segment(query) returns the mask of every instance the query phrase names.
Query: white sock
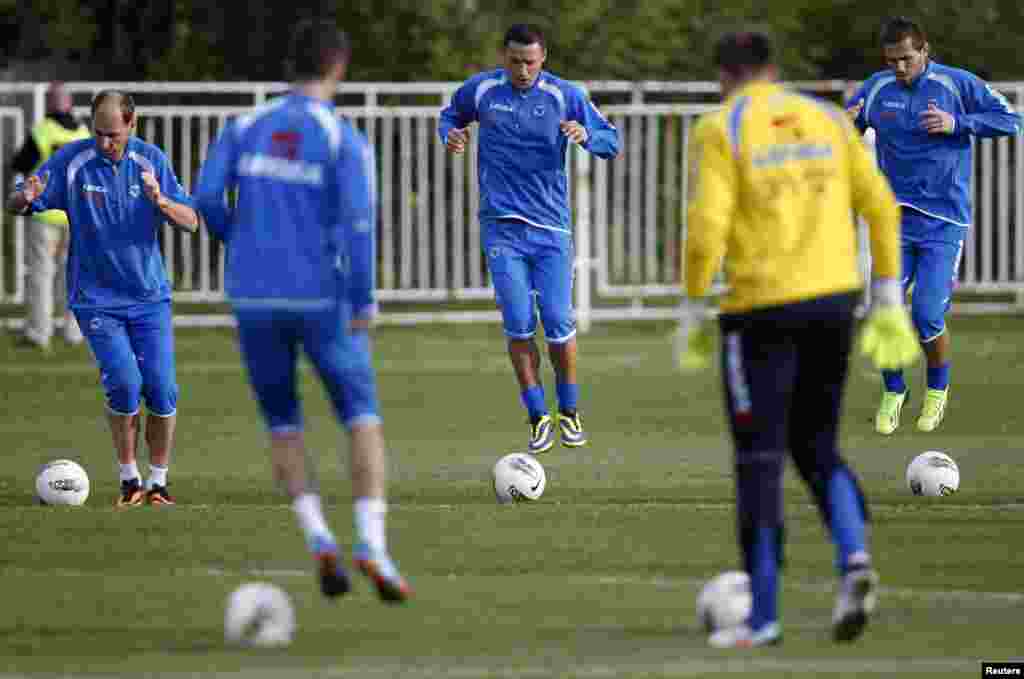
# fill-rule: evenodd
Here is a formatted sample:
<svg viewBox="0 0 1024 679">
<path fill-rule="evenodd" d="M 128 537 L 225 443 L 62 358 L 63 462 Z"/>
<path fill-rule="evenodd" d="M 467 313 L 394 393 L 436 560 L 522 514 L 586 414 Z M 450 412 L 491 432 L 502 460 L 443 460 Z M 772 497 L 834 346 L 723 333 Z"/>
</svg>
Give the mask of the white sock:
<svg viewBox="0 0 1024 679">
<path fill-rule="evenodd" d="M 308 546 L 312 547 L 318 538 L 328 540 L 334 544 L 334 537 L 327 525 L 322 512 L 320 496 L 313 493 L 305 493 L 294 499 L 292 507 L 295 512 Z"/>
<path fill-rule="evenodd" d="M 150 475 L 146 482 L 146 486 L 147 490 L 151 489 L 155 485 L 166 487 L 167 483 L 167 477 L 168 467 L 150 464 Z"/>
<path fill-rule="evenodd" d="M 354 503 L 354 513 L 356 532 L 360 541 L 364 543 L 373 551 L 386 552 L 385 519 L 387 508 L 386 501 L 382 498 L 372 498 L 364 497 L 356 499 Z"/>
<path fill-rule="evenodd" d="M 141 479 L 141 477 L 137 463 L 134 461 L 128 464 L 119 464 L 119 477 L 121 481 L 127 481 L 133 479 Z"/>
</svg>

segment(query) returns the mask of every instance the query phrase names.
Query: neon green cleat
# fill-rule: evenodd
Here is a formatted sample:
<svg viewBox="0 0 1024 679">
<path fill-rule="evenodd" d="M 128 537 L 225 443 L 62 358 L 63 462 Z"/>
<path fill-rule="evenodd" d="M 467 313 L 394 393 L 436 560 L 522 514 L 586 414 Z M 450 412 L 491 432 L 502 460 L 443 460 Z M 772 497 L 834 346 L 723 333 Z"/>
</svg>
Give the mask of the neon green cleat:
<svg viewBox="0 0 1024 679">
<path fill-rule="evenodd" d="M 562 411 L 557 414 L 557 421 L 561 436 L 561 442 L 563 446 L 570 447 L 578 447 L 586 445 L 587 441 L 587 437 L 582 425 L 581 419 L 579 413 L 575 411 L 570 413 Z"/>
<path fill-rule="evenodd" d="M 921 414 L 917 422 L 918 429 L 923 432 L 933 432 L 943 420 L 948 398 L 948 388 L 942 390 L 927 388 L 922 408 Z"/>
<path fill-rule="evenodd" d="M 875 431 L 884 435 L 891 435 L 899 427 L 900 414 L 907 395 L 906 391 L 899 393 L 883 391 L 882 400 L 877 411 L 875 421 Z"/>
<path fill-rule="evenodd" d="M 555 442 L 555 437 L 554 424 L 550 415 L 545 414 L 536 421 L 531 423 L 530 439 L 528 446 L 528 452 L 535 455 L 545 452 L 552 448 Z"/>
</svg>

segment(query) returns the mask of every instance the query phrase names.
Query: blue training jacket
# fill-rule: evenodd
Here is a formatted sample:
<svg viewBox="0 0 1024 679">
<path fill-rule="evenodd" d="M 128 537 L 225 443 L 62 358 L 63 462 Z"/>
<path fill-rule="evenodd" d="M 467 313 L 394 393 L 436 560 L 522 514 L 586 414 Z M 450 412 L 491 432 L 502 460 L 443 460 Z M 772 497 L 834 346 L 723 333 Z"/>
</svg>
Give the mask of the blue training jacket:
<svg viewBox="0 0 1024 679">
<path fill-rule="evenodd" d="M 441 112 L 438 133 L 443 144 L 450 130 L 465 127 L 474 121 L 479 123 L 478 157 L 480 198 L 479 219 L 514 218 L 539 227 L 571 232 L 566 166 L 566 153 L 569 142 L 558 126 L 564 121 L 577 121 L 587 129 L 588 139 L 583 148 L 600 158 L 613 158 L 619 151 L 619 133 L 600 113 L 579 87 L 543 71 L 529 90 L 521 91 L 510 84 L 503 68 L 478 74 L 468 80 L 455 92 L 449 105 Z"/>
<path fill-rule="evenodd" d="M 158 241 L 158 230 L 167 219 L 156 205 L 145 196 L 141 175 L 144 170 L 153 173 L 166 198 L 193 207 L 193 200 L 182 188 L 161 149 L 135 137 L 128 139 L 123 158 L 116 164 L 100 152 L 94 139 L 83 139 L 63 146 L 35 173 L 46 182 L 45 190 L 30 206 L 31 213 L 57 208 L 67 213 L 70 225 L 70 241 L 66 273 L 69 307 L 83 310 L 115 309 L 171 300 L 171 290 Z"/>
<path fill-rule="evenodd" d="M 869 128 L 875 128 L 878 163 L 890 182 L 900 204 L 954 225 L 968 228 L 973 220 L 971 181 L 973 173 L 972 137 L 992 137 L 1020 134 L 1021 118 L 1003 96 L 974 74 L 931 61 L 917 79 L 907 87 L 888 70 L 872 74 L 846 105 L 864 104 L 855 122 L 862 132 Z M 930 134 L 920 127 L 920 114 L 928 108 L 930 102 L 954 117 L 955 127 L 952 134 Z"/>
<path fill-rule="evenodd" d="M 332 103 L 293 93 L 267 103 L 231 122 L 211 149 L 200 176 L 196 200 L 211 232 L 227 243 L 226 288 L 234 307 L 303 310 L 328 309 L 347 300 L 355 316 L 374 314 L 375 167 L 372 152 L 363 135 L 337 117 Z M 237 205 L 229 210 L 224 195 L 237 189 Z"/>
</svg>

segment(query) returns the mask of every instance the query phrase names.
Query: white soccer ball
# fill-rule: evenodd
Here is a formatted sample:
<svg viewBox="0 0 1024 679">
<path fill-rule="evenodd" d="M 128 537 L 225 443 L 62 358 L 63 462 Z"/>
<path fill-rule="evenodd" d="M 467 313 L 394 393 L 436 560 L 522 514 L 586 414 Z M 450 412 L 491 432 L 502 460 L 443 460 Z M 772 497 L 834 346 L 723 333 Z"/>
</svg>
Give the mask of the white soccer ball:
<svg viewBox="0 0 1024 679">
<path fill-rule="evenodd" d="M 545 490 L 546 482 L 546 474 L 544 468 L 533 456 L 523 453 L 514 453 L 501 457 L 493 467 L 493 476 L 495 493 L 499 504 L 505 504 L 522 501 L 531 501 L 539 499 Z"/>
<path fill-rule="evenodd" d="M 225 640 L 230 644 L 257 647 L 277 647 L 286 646 L 291 643 L 295 629 L 295 615 L 293 606 L 289 597 L 280 587 L 267 583 L 247 583 L 237 588 L 228 598 L 225 615 Z"/>
<path fill-rule="evenodd" d="M 74 461 L 65 459 L 58 459 L 43 465 L 36 477 L 35 484 L 37 498 L 41 504 L 50 505 L 67 505 L 78 506 L 84 504 L 89 494 L 90 488 L 89 478 L 84 468 Z"/>
<path fill-rule="evenodd" d="M 718 575 L 706 583 L 699 592 L 696 605 L 698 622 L 708 634 L 719 630 L 734 627 L 746 622 L 752 611 L 752 598 L 749 575 L 741 571 L 727 571 Z"/>
<path fill-rule="evenodd" d="M 913 459 L 907 467 L 906 480 L 908 487 L 914 495 L 933 496 L 946 496 L 957 492 L 960 480 L 960 474 L 956 462 L 947 454 L 937 451 L 926 451 Z"/>
</svg>

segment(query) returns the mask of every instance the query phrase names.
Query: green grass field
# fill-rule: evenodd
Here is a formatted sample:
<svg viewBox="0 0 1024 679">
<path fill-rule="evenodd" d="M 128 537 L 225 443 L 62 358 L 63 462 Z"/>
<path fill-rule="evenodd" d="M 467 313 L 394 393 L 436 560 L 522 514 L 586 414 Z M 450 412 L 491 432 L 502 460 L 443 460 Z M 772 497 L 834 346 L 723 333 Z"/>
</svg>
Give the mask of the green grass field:
<svg viewBox="0 0 1024 679">
<path fill-rule="evenodd" d="M 229 330 L 179 330 L 180 428 L 170 478 L 177 508 L 113 510 L 117 479 L 96 372 L 87 349 L 60 347 L 48 358 L 15 347 L 10 334 L 0 335 L 1 432 L 4 452 L 0 479 L 0 677 L 31 675 L 298 677 L 501 677 L 892 676 L 979 677 L 981 661 L 1024 657 L 1024 560 L 1019 549 L 1024 532 L 1024 409 L 1024 318 L 966 318 L 953 321 L 955 353 L 950 410 L 940 432 L 926 436 L 915 431 L 923 369 L 910 377 L 913 395 L 900 432 L 884 440 L 870 431 L 880 381 L 859 358 L 852 369 L 843 430 L 844 451 L 862 478 L 874 512 L 873 550 L 883 583 L 879 613 L 857 644 L 836 647 L 828 637 L 834 585 L 831 548 L 803 487 L 787 476 L 787 559 L 781 605 L 785 639 L 780 647 L 742 653 L 709 650 L 694 617 L 695 594 L 704 579 L 738 564 L 733 525 L 731 462 L 717 370 L 689 379 L 672 373 L 667 324 L 605 325 L 580 338 L 585 417 L 593 444 L 579 452 L 558 448 L 540 458 L 549 473 L 546 495 L 531 505 L 496 506 L 489 470 L 499 455 L 522 448 L 527 431 L 497 325 L 378 329 L 376 359 L 391 462 L 389 532 L 392 551 L 417 592 L 408 607 L 385 607 L 360 578 L 353 593 L 335 603 L 322 601 L 288 503 L 272 486 L 264 433 Z M 277 651 L 237 650 L 223 644 L 224 600 L 236 585 L 252 580 L 274 582 L 287 590 L 297 606 L 298 632 L 292 647 Z M 346 540 L 352 533 L 343 437 L 311 372 L 304 368 L 304 402 L 330 520 Z M 78 459 L 91 474 L 92 496 L 82 509 L 35 506 L 32 481 L 39 464 L 61 456 Z M 959 494 L 942 499 L 913 498 L 904 488 L 904 467 L 914 455 L 928 449 L 946 450 L 960 463 L 962 480 Z"/>
</svg>

